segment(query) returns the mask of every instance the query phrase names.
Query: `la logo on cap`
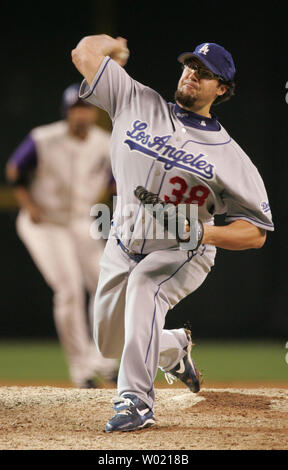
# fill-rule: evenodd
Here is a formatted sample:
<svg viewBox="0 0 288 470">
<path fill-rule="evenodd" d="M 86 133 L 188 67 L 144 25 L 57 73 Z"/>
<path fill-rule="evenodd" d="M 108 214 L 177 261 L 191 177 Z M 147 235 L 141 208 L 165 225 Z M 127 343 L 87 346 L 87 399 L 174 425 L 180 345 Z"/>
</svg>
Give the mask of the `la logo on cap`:
<svg viewBox="0 0 288 470">
<path fill-rule="evenodd" d="M 203 54 L 206 55 L 209 51 L 209 43 L 205 43 L 207 44 L 204 44 L 198 52 Z"/>
</svg>

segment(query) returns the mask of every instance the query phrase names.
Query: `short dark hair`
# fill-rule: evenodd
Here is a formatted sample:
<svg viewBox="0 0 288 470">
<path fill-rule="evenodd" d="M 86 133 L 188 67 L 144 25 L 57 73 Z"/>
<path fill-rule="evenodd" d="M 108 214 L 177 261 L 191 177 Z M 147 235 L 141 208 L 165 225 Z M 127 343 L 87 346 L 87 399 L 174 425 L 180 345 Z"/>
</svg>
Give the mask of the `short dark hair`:
<svg viewBox="0 0 288 470">
<path fill-rule="evenodd" d="M 225 101 L 228 101 L 234 94 L 235 96 L 235 82 L 233 81 L 225 81 L 221 79 L 220 81 L 219 79 L 219 85 L 223 84 L 227 86 L 227 90 L 226 91 L 223 95 L 219 96 L 218 95 L 212 104 L 213 106 L 217 105 Z"/>
</svg>

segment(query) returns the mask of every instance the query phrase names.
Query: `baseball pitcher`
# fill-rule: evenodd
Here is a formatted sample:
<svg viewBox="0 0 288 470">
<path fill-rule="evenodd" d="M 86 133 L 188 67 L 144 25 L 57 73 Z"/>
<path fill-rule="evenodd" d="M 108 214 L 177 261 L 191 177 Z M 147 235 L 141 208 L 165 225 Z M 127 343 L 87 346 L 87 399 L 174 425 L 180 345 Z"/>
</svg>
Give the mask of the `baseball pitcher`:
<svg viewBox="0 0 288 470">
<path fill-rule="evenodd" d="M 214 263 L 217 247 L 230 250 L 243 250 L 263 247 L 267 230 L 272 231 L 273 227 L 267 194 L 261 177 L 254 164 L 218 121 L 210 106 L 229 99 L 234 93 L 235 66 L 231 54 L 220 45 L 213 43 L 200 44 L 194 51 L 181 54 L 178 59 L 182 68 L 173 103 L 168 103 L 154 90 L 134 80 L 115 60 L 119 56 L 127 60 L 129 53 L 125 40 L 104 35 L 84 37 L 72 52 L 73 63 L 84 77 L 79 94 L 85 101 L 105 109 L 112 119 L 111 164 L 117 187 L 117 202 L 110 234 L 101 262 L 101 269 L 95 303 L 94 337 L 104 357 L 121 358 L 118 380 L 118 396 L 114 403 L 114 415 L 106 425 L 106 432 L 135 430 L 151 426 L 155 421 L 153 408 L 154 400 L 153 382 L 159 365 L 169 380 L 181 379 L 193 393 L 200 390 L 199 373 L 190 355 L 192 346 L 191 331 L 183 329 L 163 330 L 167 312 L 204 282 Z M 189 236 L 185 242 L 184 229 L 180 238 L 167 231 L 167 221 L 179 205 L 198 206 L 198 215 L 192 219 L 184 215 L 183 223 Z M 215 214 L 226 214 L 226 226 L 214 226 Z M 165 227 L 164 236 L 158 237 L 154 230 L 155 222 Z M 162 222 L 151 215 L 155 205 L 162 210 Z M 170 73 L 167 68 L 160 73 Z"/>
</svg>

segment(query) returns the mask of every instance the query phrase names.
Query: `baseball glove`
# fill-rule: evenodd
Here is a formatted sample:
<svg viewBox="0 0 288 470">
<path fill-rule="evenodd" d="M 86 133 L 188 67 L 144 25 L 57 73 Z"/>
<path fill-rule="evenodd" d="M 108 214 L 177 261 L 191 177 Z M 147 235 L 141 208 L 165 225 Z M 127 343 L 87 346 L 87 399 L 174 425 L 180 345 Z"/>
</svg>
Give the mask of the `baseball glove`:
<svg viewBox="0 0 288 470">
<path fill-rule="evenodd" d="M 147 190 L 144 186 L 137 186 L 134 193 L 137 198 L 142 204 L 147 212 L 159 221 L 164 225 L 164 229 L 173 234 L 180 245 L 181 248 L 187 250 L 197 250 L 200 245 L 201 245 L 203 237 L 203 223 L 198 219 L 187 217 L 186 213 L 187 211 L 185 205 L 185 213 L 179 210 L 177 206 L 165 202 L 156 194 Z"/>
</svg>

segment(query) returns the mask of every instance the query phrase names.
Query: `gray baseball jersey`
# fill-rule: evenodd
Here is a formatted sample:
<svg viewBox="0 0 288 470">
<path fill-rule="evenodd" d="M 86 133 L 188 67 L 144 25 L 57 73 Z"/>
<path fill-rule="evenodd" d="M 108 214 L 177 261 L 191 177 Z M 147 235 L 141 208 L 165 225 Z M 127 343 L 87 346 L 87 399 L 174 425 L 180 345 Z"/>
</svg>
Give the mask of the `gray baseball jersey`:
<svg viewBox="0 0 288 470">
<path fill-rule="evenodd" d="M 154 90 L 132 79 L 121 66 L 106 56 L 90 88 L 84 79 L 80 91 L 80 97 L 102 108 L 109 113 L 113 123 L 113 130 L 111 142 L 111 155 L 112 169 L 117 185 L 117 192 L 120 198 L 113 217 L 115 230 L 130 250 L 141 253 L 148 253 L 155 250 L 176 247 L 174 240 L 150 240 L 143 236 L 143 211 L 133 193 L 136 186 L 141 185 L 160 196 L 163 200 L 176 204 L 198 204 L 199 218 L 205 223 L 213 224 L 214 214 L 226 214 L 226 221 L 231 222 L 242 218 L 265 230 L 273 230 L 273 226 L 269 204 L 263 181 L 256 168 L 249 158 L 214 117 L 201 119 L 193 122 L 194 114 L 186 111 L 174 104 L 168 103 Z M 137 204 L 138 209 L 129 214 L 126 208 Z"/>
<path fill-rule="evenodd" d="M 226 214 L 227 221 L 246 220 L 263 229 L 274 230 L 266 192 L 261 177 L 252 162 L 214 117 L 206 118 L 184 110 L 176 105 L 168 103 L 154 90 L 135 81 L 115 62 L 106 56 L 90 87 L 84 79 L 81 86 L 80 96 L 107 111 L 112 119 L 111 156 L 113 174 L 117 185 L 118 202 L 113 216 L 114 224 L 101 261 L 101 269 L 95 301 L 94 337 L 103 356 L 121 358 L 118 380 L 118 392 L 120 396 L 129 393 L 135 394 L 152 409 L 154 400 L 153 382 L 159 365 L 168 372 L 186 355 L 187 338 L 184 330 L 164 330 L 166 312 L 202 284 L 214 263 L 216 248 L 211 245 L 201 245 L 197 251 L 192 253 L 179 249 L 174 239 L 147 238 L 145 224 L 143 234 L 143 208 L 134 195 L 135 188 L 140 185 L 157 194 L 164 200 L 176 204 L 199 204 L 199 217 L 204 223 L 213 224 L 215 214 Z M 132 252 L 147 255 L 140 261 L 126 252 L 114 235 Z"/>
</svg>

